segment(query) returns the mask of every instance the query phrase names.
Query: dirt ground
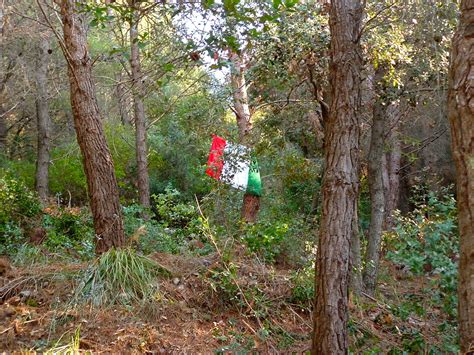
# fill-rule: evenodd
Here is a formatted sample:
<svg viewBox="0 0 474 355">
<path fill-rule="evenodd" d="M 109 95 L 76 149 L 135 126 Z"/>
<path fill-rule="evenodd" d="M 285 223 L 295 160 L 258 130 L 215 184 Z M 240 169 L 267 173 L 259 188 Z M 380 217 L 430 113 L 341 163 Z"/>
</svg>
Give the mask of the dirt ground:
<svg viewBox="0 0 474 355">
<path fill-rule="evenodd" d="M 239 307 L 230 307 L 208 280 L 213 278 L 208 274 L 219 264 L 217 255 L 192 258 L 166 254 L 156 254 L 152 257 L 170 271 L 172 276 L 160 279 L 159 293 L 151 306 L 132 307 L 122 306 L 104 307 L 99 309 L 83 305 L 73 307 L 70 303 L 75 285 L 73 275 L 83 268 L 83 264 L 60 265 L 56 264 L 21 268 L 11 267 L 6 259 L 0 259 L 0 350 L 8 352 L 43 351 L 70 343 L 76 333 L 81 351 L 97 353 L 204 353 L 236 351 L 256 351 L 264 353 L 289 352 L 301 353 L 309 350 L 311 326 L 310 311 L 284 301 L 291 294 L 291 286 L 288 280 L 288 270 L 280 270 L 243 260 L 239 268 L 239 288 L 257 283 L 270 301 L 269 319 L 252 317 L 257 300 L 245 299 L 245 303 Z M 384 349 L 401 347 L 403 339 L 400 330 L 405 328 L 422 329 L 426 337 L 438 341 L 436 331 L 437 322 L 431 320 L 441 318 L 439 314 L 426 319 L 410 317 L 404 323 L 394 317 L 388 306 L 382 302 L 367 295 L 364 303 L 351 299 L 351 344 L 357 350 L 360 340 L 370 334 L 371 342 Z M 421 281 L 400 276 L 394 277 L 395 283 L 414 294 L 422 289 Z M 392 285 L 381 283 L 379 292 L 389 297 L 393 296 Z M 272 333 L 266 334 L 261 329 L 271 329 Z M 396 274 L 397 270 L 388 270 Z"/>
<path fill-rule="evenodd" d="M 238 310 L 224 307 L 203 280 L 203 268 L 212 268 L 212 257 L 187 259 L 172 255 L 156 254 L 154 258 L 173 273 L 173 277 L 160 279 L 160 290 L 157 302 L 159 306 L 152 309 L 117 306 L 98 309 L 87 306 L 73 307 L 68 304 L 73 295 L 74 282 L 65 275 L 79 271 L 85 265 L 51 265 L 20 269 L 11 267 L 4 261 L 5 267 L 0 278 L 0 350 L 10 352 L 20 352 L 36 350 L 43 351 L 57 345 L 68 343 L 75 333 L 79 332 L 79 348 L 85 351 L 113 353 L 208 353 L 221 349 L 232 348 L 247 343 L 253 349 L 268 352 L 277 351 L 272 341 L 262 341 L 257 331 L 259 324 L 253 319 L 244 315 Z M 305 340 L 291 346 L 293 351 L 304 351 L 308 345 L 307 338 L 310 328 L 309 314 L 291 309 L 281 309 L 280 326 L 291 334 Z"/>
</svg>

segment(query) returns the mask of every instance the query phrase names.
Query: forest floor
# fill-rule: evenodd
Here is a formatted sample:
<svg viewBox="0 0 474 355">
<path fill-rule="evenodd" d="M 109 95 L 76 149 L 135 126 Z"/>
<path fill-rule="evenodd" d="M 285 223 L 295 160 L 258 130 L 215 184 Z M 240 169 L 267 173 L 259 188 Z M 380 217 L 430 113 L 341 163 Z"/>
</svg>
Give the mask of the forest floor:
<svg viewBox="0 0 474 355">
<path fill-rule="evenodd" d="M 19 268 L 11 267 L 6 259 L 0 259 L 0 350 L 9 352 L 42 351 L 50 349 L 57 351 L 74 348 L 85 351 L 115 353 L 205 353 L 235 351 L 257 351 L 265 353 L 288 352 L 302 353 L 310 349 L 311 309 L 291 302 L 292 284 L 289 280 L 291 271 L 284 267 L 268 266 L 242 254 L 233 260 L 236 272 L 234 279 L 222 266 L 219 255 L 213 254 L 201 258 L 158 253 L 151 256 L 171 272 L 171 276 L 159 278 L 159 291 L 152 303 L 134 307 L 125 305 L 96 308 L 72 304 L 76 280 L 73 276 L 85 268 L 87 264 L 51 264 Z M 407 275 L 393 265 L 385 263 L 377 296 L 373 298 L 367 295 L 350 301 L 351 317 L 350 325 L 351 345 L 353 353 L 384 352 L 395 349 L 421 349 L 417 347 L 441 343 L 440 326 L 446 319 L 441 310 L 429 306 L 429 296 L 424 289 L 429 280 Z M 415 304 L 430 310 L 419 316 L 411 308 L 403 312 L 407 300 L 411 307 Z M 416 344 L 420 337 L 423 343 Z"/>
</svg>

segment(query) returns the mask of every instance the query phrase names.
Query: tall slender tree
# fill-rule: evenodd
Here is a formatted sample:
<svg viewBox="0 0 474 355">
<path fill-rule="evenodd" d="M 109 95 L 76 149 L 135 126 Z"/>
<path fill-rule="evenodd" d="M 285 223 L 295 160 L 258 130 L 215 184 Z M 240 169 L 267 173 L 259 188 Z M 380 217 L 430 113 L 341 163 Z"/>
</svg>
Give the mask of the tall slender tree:
<svg viewBox="0 0 474 355">
<path fill-rule="evenodd" d="M 474 0 L 463 0 L 460 7 L 461 12 L 459 25 L 452 42 L 451 63 L 449 75 L 448 111 L 451 126 L 453 155 L 456 164 L 457 178 L 457 196 L 460 239 L 459 283 L 458 287 L 459 307 L 459 326 L 461 353 L 474 353 L 474 347 L 474 220 L 474 100 L 473 102 L 474 83 L 472 75 L 474 71 Z"/>
<path fill-rule="evenodd" d="M 64 37 L 63 49 L 68 65 L 68 74 L 70 85 L 70 95 L 76 133 L 82 156 L 84 169 L 87 181 L 88 191 L 96 236 L 96 253 L 102 253 L 113 247 L 122 247 L 125 243 L 125 236 L 117 183 L 112 158 L 108 147 L 103 129 L 92 76 L 92 63 L 88 51 L 85 22 L 84 17 L 78 13 L 77 5 L 81 3 L 81 0 L 56 0 L 60 6 Z"/>
<path fill-rule="evenodd" d="M 371 135 L 368 160 L 368 177 L 371 205 L 370 223 L 367 248 L 365 260 L 364 279 L 365 291 L 372 295 L 375 290 L 378 269 L 380 250 L 380 244 L 385 217 L 385 205 L 386 207 L 384 184 L 384 146 L 388 103 L 386 98 L 387 92 L 385 83 L 387 72 L 387 67 L 381 62 L 375 71 L 375 93 L 376 97 L 373 110 L 372 121 Z"/>
<path fill-rule="evenodd" d="M 6 91 L 6 85 L 9 79 L 12 74 L 12 62 L 11 60 L 8 66 L 7 65 L 6 71 L 0 78 L 0 154 L 4 154 L 6 149 L 7 127 L 5 113 L 4 103 Z M 0 70 L 3 69 L 4 61 L 3 57 L 4 53 L 5 17 L 5 0 L 0 0 Z"/>
<path fill-rule="evenodd" d="M 131 52 L 130 59 L 132 86 L 132 90 L 134 110 L 135 136 L 138 184 L 139 196 L 139 201 L 142 206 L 147 208 L 150 207 L 150 193 L 149 184 L 148 161 L 147 136 L 145 109 L 143 100 L 145 93 L 144 78 L 141 69 L 139 41 L 139 35 L 140 9 L 139 7 L 140 1 L 136 0 L 129 0 L 128 3 L 132 10 L 132 14 L 130 24 L 130 44 Z"/>
<path fill-rule="evenodd" d="M 131 120 L 129 114 L 128 108 L 127 91 L 123 81 L 124 78 L 121 71 L 115 75 L 116 83 L 115 90 L 116 96 L 121 122 L 125 127 L 131 125 Z"/>
<path fill-rule="evenodd" d="M 233 66 L 230 77 L 231 81 L 232 91 L 234 106 L 239 135 L 239 142 L 245 145 L 250 145 L 249 136 L 252 127 L 251 118 L 251 114 L 247 90 L 247 85 L 245 77 L 246 64 L 244 55 L 231 52 L 230 56 Z M 246 192 L 244 195 L 241 213 L 242 220 L 249 223 L 252 223 L 256 221 L 258 212 L 260 207 L 260 197 Z"/>
<path fill-rule="evenodd" d="M 314 330 L 312 346 L 312 354 L 343 354 L 348 352 L 348 338 L 347 334 L 348 308 L 349 266 L 351 240 L 354 230 L 354 217 L 357 212 L 357 200 L 359 189 L 358 167 L 359 163 L 359 123 L 357 113 L 359 103 L 362 61 L 361 50 L 359 41 L 363 11 L 362 1 L 358 0 L 332 0 L 330 11 L 330 29 L 331 33 L 330 64 L 331 101 L 328 120 L 325 124 L 325 169 L 322 190 L 322 211 L 319 235 L 316 269 L 316 296 L 314 314 Z"/>
<path fill-rule="evenodd" d="M 49 113 L 48 96 L 48 70 L 50 51 L 50 47 L 48 35 L 44 34 L 40 40 L 38 46 L 36 72 L 36 91 L 37 89 L 36 100 L 37 130 L 37 155 L 35 181 L 35 186 L 39 196 L 44 203 L 47 200 L 49 191 L 48 185 L 49 177 L 50 148 L 51 125 L 51 121 Z"/>
</svg>

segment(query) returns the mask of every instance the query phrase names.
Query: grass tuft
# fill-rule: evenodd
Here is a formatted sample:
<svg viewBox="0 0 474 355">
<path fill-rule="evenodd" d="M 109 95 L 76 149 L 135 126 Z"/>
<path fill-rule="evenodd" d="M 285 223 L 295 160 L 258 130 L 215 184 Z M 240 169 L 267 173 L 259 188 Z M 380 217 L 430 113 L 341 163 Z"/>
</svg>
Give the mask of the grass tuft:
<svg viewBox="0 0 474 355">
<path fill-rule="evenodd" d="M 76 355 L 83 353 L 88 354 L 92 354 L 89 352 L 80 352 L 80 327 L 77 327 L 73 335 L 68 343 L 62 346 L 59 345 L 62 339 L 62 336 L 51 349 L 48 350 L 43 354 L 48 355 L 62 354 L 67 355 Z"/>
<path fill-rule="evenodd" d="M 164 268 L 150 258 L 137 254 L 132 248 L 126 248 L 122 249 L 112 249 L 100 256 L 89 268 L 85 270 L 74 299 L 75 303 L 86 302 L 91 302 L 93 306 L 98 306 L 116 304 L 123 304 L 128 305 L 146 302 L 152 300 L 156 294 L 158 290 L 157 276 L 164 275 L 169 276 L 169 271 Z"/>
</svg>

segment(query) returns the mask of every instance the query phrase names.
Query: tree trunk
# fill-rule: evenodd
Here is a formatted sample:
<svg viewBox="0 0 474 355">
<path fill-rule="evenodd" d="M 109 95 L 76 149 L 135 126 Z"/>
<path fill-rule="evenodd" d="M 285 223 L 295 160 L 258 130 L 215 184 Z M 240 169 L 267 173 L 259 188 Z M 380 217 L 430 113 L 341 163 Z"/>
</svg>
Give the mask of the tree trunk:
<svg viewBox="0 0 474 355">
<path fill-rule="evenodd" d="M 387 110 L 388 104 L 386 99 L 385 76 L 387 71 L 381 63 L 375 72 L 375 89 L 376 101 L 374 105 L 369 153 L 368 160 L 368 181 L 370 194 L 371 208 L 370 226 L 369 226 L 367 250 L 365 258 L 364 283 L 365 289 L 368 294 L 372 295 L 375 290 L 379 264 L 380 250 L 380 245 L 385 216 L 385 196 L 383 176 L 384 174 L 384 147 L 386 126 Z"/>
<path fill-rule="evenodd" d="M 8 73 L 6 73 L 4 77 L 1 78 L 0 87 L 0 154 L 6 155 L 6 146 L 7 128 L 6 121 L 4 104 L 6 89 L 6 84 Z M 3 57 L 4 35 L 4 10 L 4 0 L 0 0 L 0 68 L 3 68 Z"/>
<path fill-rule="evenodd" d="M 331 47 L 330 78 L 332 98 L 328 120 L 325 124 L 325 169 L 322 190 L 322 213 L 319 234 L 316 279 L 316 294 L 314 314 L 314 329 L 312 347 L 312 354 L 345 354 L 348 350 L 348 336 L 347 331 L 348 307 L 349 265 L 351 239 L 354 232 L 354 219 L 357 213 L 357 201 L 359 186 L 358 166 L 359 144 L 359 124 L 357 112 L 360 95 L 360 75 L 362 64 L 359 37 L 363 8 L 359 0 L 332 0 L 330 13 Z"/>
<path fill-rule="evenodd" d="M 388 123 L 389 130 L 386 134 L 386 140 L 387 150 L 384 155 L 384 167 L 385 201 L 385 222 L 384 229 L 389 230 L 394 227 L 393 216 L 393 212 L 398 206 L 400 187 L 400 177 L 399 170 L 401 166 L 401 145 L 399 129 L 400 115 L 398 103 L 392 103 L 392 104 L 387 111 L 388 117 Z"/>
<path fill-rule="evenodd" d="M 36 166 L 35 187 L 42 202 L 45 203 L 47 200 L 49 192 L 48 186 L 49 176 L 50 148 L 51 120 L 49 114 L 47 82 L 49 59 L 49 39 L 45 37 L 41 39 L 39 43 L 36 73 L 36 87 L 37 91 L 36 104 L 37 126 L 37 157 Z"/>
<path fill-rule="evenodd" d="M 76 133 L 83 160 L 84 169 L 87 181 L 89 198 L 96 236 L 96 252 L 100 254 L 113 247 L 122 247 L 125 243 L 125 236 L 117 183 L 112 159 L 104 134 L 92 76 L 92 65 L 87 48 L 86 29 L 84 23 L 85 19 L 76 12 L 78 1 L 74 0 L 58 0 L 61 8 L 64 35 L 65 55 L 68 62 L 68 73 L 70 84 L 70 95 Z"/>
<path fill-rule="evenodd" d="M 137 170 L 139 197 L 139 201 L 142 206 L 146 208 L 150 208 L 150 192 L 149 185 L 147 139 L 145 111 L 143 100 L 145 93 L 144 80 L 141 71 L 139 44 L 138 27 L 139 17 L 137 0 L 130 0 L 129 4 L 133 9 L 133 18 L 130 27 L 130 39 L 131 53 L 130 60 L 133 88 L 134 114 L 136 141 L 136 150 Z"/>
<path fill-rule="evenodd" d="M 119 113 L 122 125 L 127 126 L 131 125 L 131 122 L 128 110 L 126 88 L 123 82 L 123 76 L 121 72 L 116 75 L 116 82 L 117 80 L 116 89 L 117 101 L 118 105 Z"/>
<path fill-rule="evenodd" d="M 453 155 L 456 164 L 458 217 L 460 236 L 460 253 L 458 293 L 459 303 L 458 310 L 461 353 L 474 353 L 474 223 L 474 108 L 472 95 L 473 91 L 474 53 L 474 0 L 462 0 L 461 6 L 460 24 L 453 38 L 449 78 L 448 113 L 451 126 Z"/>
<path fill-rule="evenodd" d="M 350 255 L 349 280 L 349 284 L 350 288 L 355 295 L 360 295 L 363 288 L 363 283 L 361 265 L 361 249 L 359 231 L 359 224 L 358 211 L 354 212 L 353 223 L 353 228 L 351 240 Z M 357 203 L 358 206 L 358 200 Z"/>
<path fill-rule="evenodd" d="M 238 54 L 231 52 L 230 56 L 234 67 L 231 69 L 231 82 L 234 105 L 234 111 L 237 123 L 239 135 L 239 143 L 249 146 L 250 144 L 248 137 L 252 127 L 251 122 L 251 115 L 247 91 L 245 76 L 245 64 L 242 59 Z M 246 192 L 244 195 L 241 212 L 241 216 L 242 220 L 248 223 L 256 223 L 258 213 L 260 206 L 260 197 L 250 194 Z"/>
</svg>

